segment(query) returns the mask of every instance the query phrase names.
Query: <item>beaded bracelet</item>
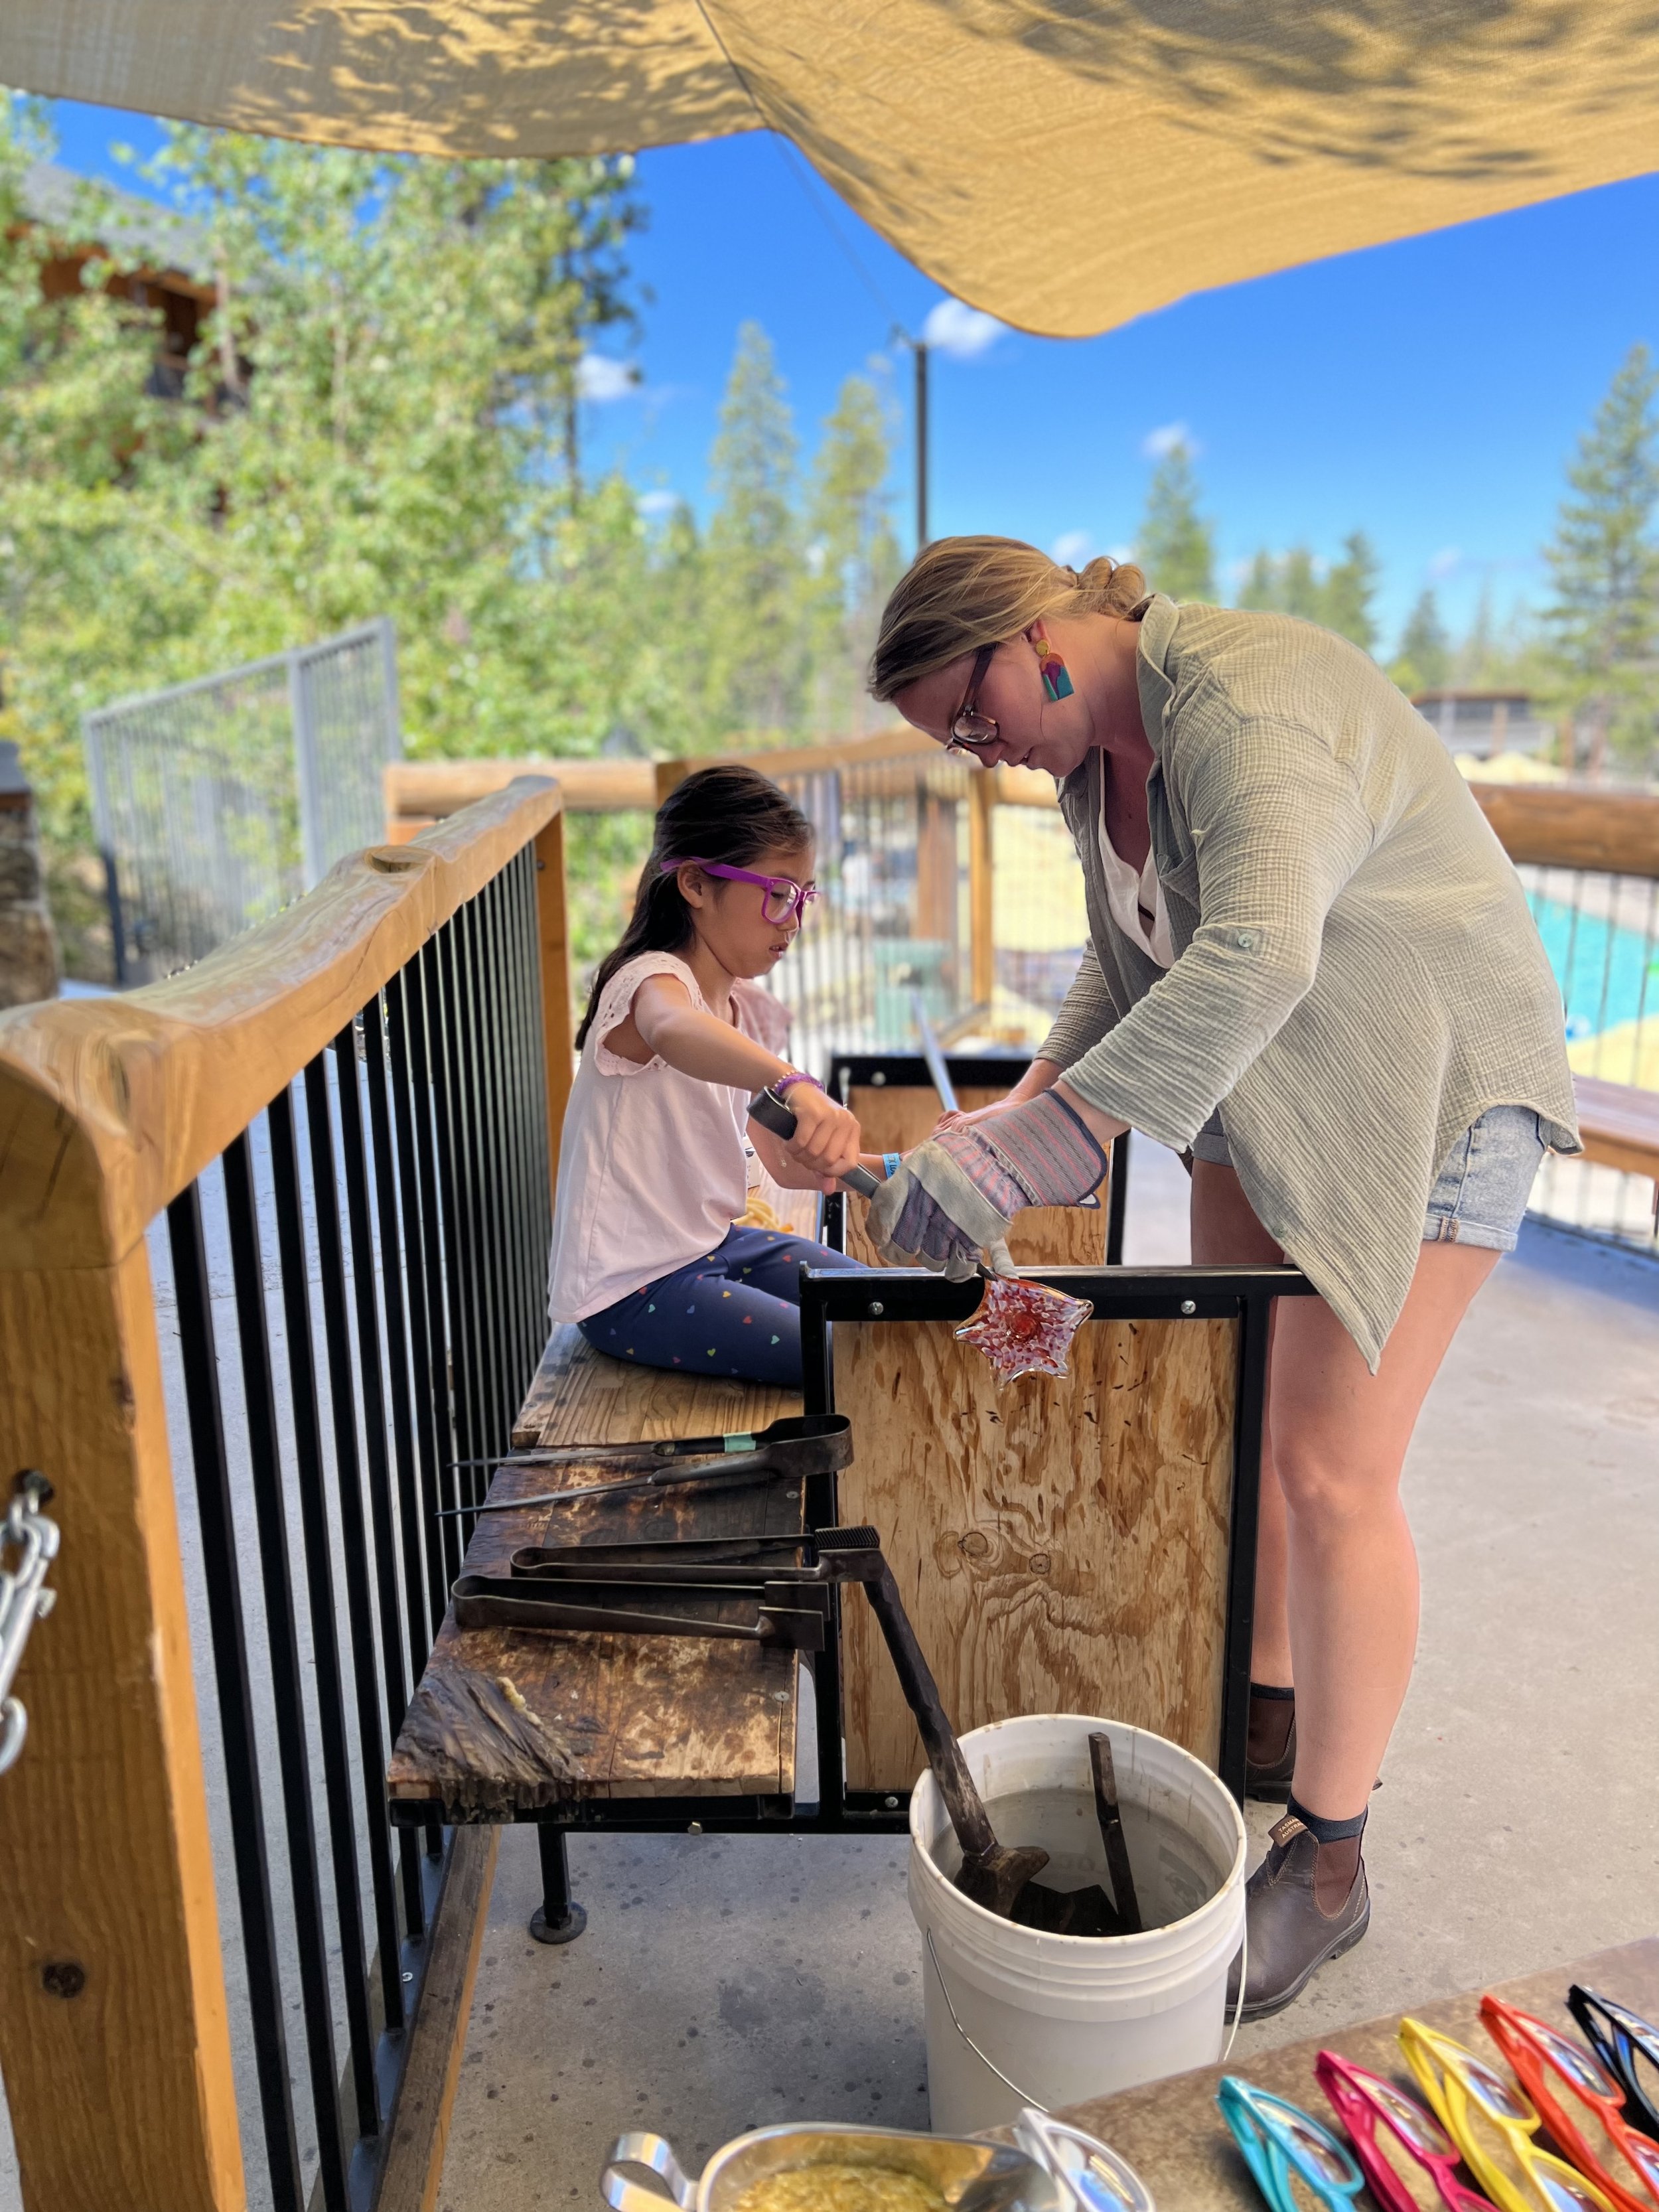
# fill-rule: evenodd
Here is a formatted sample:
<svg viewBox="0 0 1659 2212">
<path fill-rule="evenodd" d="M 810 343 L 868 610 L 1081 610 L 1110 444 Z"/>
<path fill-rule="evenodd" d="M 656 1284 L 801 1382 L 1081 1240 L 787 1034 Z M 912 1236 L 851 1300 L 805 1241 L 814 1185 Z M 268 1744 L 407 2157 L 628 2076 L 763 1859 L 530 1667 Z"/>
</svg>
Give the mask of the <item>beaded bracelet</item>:
<svg viewBox="0 0 1659 2212">
<path fill-rule="evenodd" d="M 824 1087 L 817 1078 L 805 1071 L 794 1070 L 778 1079 L 771 1085 L 774 1096 L 781 1098 L 791 1086 L 804 1083 L 822 1092 Z"/>
</svg>

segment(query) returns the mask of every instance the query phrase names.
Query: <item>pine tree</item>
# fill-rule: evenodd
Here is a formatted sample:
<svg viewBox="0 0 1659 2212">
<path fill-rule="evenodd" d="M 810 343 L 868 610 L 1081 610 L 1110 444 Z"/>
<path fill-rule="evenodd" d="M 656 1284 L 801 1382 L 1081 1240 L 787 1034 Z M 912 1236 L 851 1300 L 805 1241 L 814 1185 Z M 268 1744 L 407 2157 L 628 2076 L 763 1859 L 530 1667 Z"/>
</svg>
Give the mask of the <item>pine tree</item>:
<svg viewBox="0 0 1659 2212">
<path fill-rule="evenodd" d="M 1588 733 L 1588 769 L 1598 775 L 1609 744 L 1640 760 L 1651 750 L 1659 715 L 1659 550 L 1652 534 L 1656 502 L 1659 502 L 1659 447 L 1652 410 L 1659 379 L 1645 347 L 1638 343 L 1620 368 L 1567 475 L 1571 494 L 1561 504 L 1555 538 L 1544 554 L 1553 580 L 1554 601 L 1544 611 L 1554 693 Z"/>
<path fill-rule="evenodd" d="M 1281 611 L 1278 570 L 1273 556 L 1264 548 L 1256 552 L 1238 595 L 1237 605 L 1243 609 L 1257 611 Z"/>
<path fill-rule="evenodd" d="M 811 720 L 824 735 L 855 733 L 864 726 L 869 706 L 864 676 L 885 599 L 902 567 L 887 487 L 892 446 L 889 422 L 876 388 L 864 377 L 849 376 L 842 386 L 835 410 L 827 420 L 813 470 L 806 520 L 808 577 L 803 592 L 811 666 Z"/>
<path fill-rule="evenodd" d="M 1178 600 L 1212 600 L 1215 595 L 1213 526 L 1198 512 L 1198 489 L 1188 449 L 1178 441 L 1162 457 L 1152 477 L 1138 544 L 1138 557 L 1152 587 Z"/>
<path fill-rule="evenodd" d="M 1377 586 L 1379 563 L 1365 533 L 1356 530 L 1343 541 L 1343 558 L 1330 568 L 1324 582 L 1322 610 L 1316 619 L 1369 652 L 1374 647 L 1377 635 L 1372 605 Z"/>
<path fill-rule="evenodd" d="M 1409 695 L 1445 686 L 1451 667 L 1450 640 L 1440 616 L 1434 590 L 1425 587 L 1414 604 L 1401 635 L 1397 655 L 1389 671 L 1394 681 Z"/>
<path fill-rule="evenodd" d="M 707 535 L 709 702 L 715 721 L 726 731 L 782 731 L 793 721 L 800 701 L 805 660 L 799 614 L 805 565 L 794 507 L 797 443 L 785 390 L 770 342 L 758 324 L 741 326 L 711 460 L 717 502 Z"/>
</svg>

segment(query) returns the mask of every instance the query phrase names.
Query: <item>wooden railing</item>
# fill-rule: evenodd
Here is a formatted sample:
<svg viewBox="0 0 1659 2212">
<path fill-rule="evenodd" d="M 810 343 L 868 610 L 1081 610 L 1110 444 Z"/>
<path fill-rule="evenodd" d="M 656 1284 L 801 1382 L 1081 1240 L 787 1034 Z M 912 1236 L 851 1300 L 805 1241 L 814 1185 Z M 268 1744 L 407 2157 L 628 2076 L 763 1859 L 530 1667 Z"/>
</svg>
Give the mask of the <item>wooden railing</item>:
<svg viewBox="0 0 1659 2212">
<path fill-rule="evenodd" d="M 561 799 L 554 782 L 518 780 L 406 844 L 359 854 L 287 913 L 179 977 L 125 996 L 41 1005 L 0 1018 L 0 1470 L 37 1466 L 56 1484 L 58 1606 L 32 1638 L 17 1686 L 32 1723 L 24 1757 L 0 1782 L 0 2057 L 29 2212 L 240 2212 L 246 2157 L 262 2159 L 278 2212 L 347 2205 L 347 2168 L 376 2163 L 394 2130 L 372 2039 L 383 2026 L 396 2058 L 417 2034 L 403 1992 L 418 1989 L 439 1891 L 418 1835 L 393 1877 L 382 1738 L 441 1616 L 449 1565 L 430 1515 L 468 1454 L 501 1449 L 542 1344 L 550 1182 L 571 1069 Z M 228 1808 L 235 1875 L 215 1860 L 189 1631 L 191 1607 L 210 1618 L 223 1765 L 211 1796 Z M 258 2079 L 255 2141 L 239 2127 L 222 1914 L 241 1931 Z M 260 1222 L 275 1225 L 283 1319 L 268 1333 Z M 228 1229 L 234 1293 L 208 1267 L 203 1196 Z M 307 1602 L 289 1585 L 285 1498 L 293 1490 L 303 1532 Z M 295 2096 L 310 2100 L 322 2171 L 303 2172 L 295 2147 Z M 432 2127 L 408 2124 L 404 2166 L 437 2156 Z M 172 1274 L 179 1326 L 158 1324 L 155 1269 Z M 247 1429 L 228 1454 L 218 1400 L 222 1378 Z M 335 2052 L 334 1976 L 345 1978 L 345 2063 Z M 310 1778 L 311 1729 L 321 1731 L 327 1802 Z M 249 1673 L 252 1622 L 260 1614 L 270 1650 Z M 214 1358 L 215 1329 L 239 1346 L 240 1364 Z M 284 1817 L 259 1820 L 260 1778 Z M 331 1924 L 317 1875 L 331 1865 Z"/>
</svg>

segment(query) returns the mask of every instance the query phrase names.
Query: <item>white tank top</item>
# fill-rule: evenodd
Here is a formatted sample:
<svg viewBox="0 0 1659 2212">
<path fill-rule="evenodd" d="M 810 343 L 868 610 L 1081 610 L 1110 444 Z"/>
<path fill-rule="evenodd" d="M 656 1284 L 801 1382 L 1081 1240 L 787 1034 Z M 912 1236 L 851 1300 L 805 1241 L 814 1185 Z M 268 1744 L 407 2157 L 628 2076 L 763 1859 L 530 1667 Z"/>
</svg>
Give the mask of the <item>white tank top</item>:
<svg viewBox="0 0 1659 2212">
<path fill-rule="evenodd" d="M 1127 938 L 1161 968 L 1168 969 L 1174 958 L 1166 902 L 1150 850 L 1145 866 L 1139 874 L 1115 851 L 1108 832 L 1103 795 L 1098 826 L 1098 842 L 1111 915 Z"/>
<path fill-rule="evenodd" d="M 745 1208 L 748 1186 L 759 1178 L 760 1165 L 747 1137 L 747 1091 L 696 1079 L 670 1066 L 659 1055 L 641 1065 L 608 1049 L 604 1040 L 626 1018 L 641 983 L 653 975 L 671 975 L 684 984 L 696 1009 L 708 1012 L 691 968 L 674 954 L 648 952 L 626 963 L 608 982 L 585 1041 L 564 1119 L 550 1266 L 549 1312 L 554 1322 L 583 1320 L 692 1260 L 714 1252 Z M 740 981 L 732 986 L 732 1006 L 738 1030 L 781 1058 L 787 1044 L 788 1012 L 759 985 Z"/>
</svg>

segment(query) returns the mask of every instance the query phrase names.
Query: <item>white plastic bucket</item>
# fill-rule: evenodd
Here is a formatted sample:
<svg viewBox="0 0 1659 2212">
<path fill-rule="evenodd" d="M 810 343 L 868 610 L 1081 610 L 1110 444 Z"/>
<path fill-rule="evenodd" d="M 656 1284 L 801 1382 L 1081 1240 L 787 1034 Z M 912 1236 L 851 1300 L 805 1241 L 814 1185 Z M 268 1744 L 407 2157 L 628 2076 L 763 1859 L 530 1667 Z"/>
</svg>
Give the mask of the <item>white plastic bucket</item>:
<svg viewBox="0 0 1659 2212">
<path fill-rule="evenodd" d="M 973 1903 L 953 1886 L 962 1856 L 931 1771 L 921 1778 L 911 1798 L 908 1899 L 922 1936 L 931 2124 L 936 2132 L 961 2136 L 1013 2119 L 1026 2102 L 1053 2109 L 1218 2060 L 1222 2051 L 1227 1968 L 1243 1941 L 1247 1840 L 1240 1810 L 1218 1778 L 1185 1750 L 1154 1734 L 1121 1723 L 1070 1714 L 1024 1717 L 972 1731 L 961 1747 L 981 1794 L 993 1807 L 999 1843 L 1049 1850 L 1061 1889 L 1076 1887 L 1063 1862 L 1104 1853 L 1076 1824 L 1094 1820 L 1089 1734 L 1108 1732 L 1143 1917 L 1169 1920 L 1137 1936 L 1097 1938 L 1051 1935 L 1014 1925 Z"/>
</svg>

